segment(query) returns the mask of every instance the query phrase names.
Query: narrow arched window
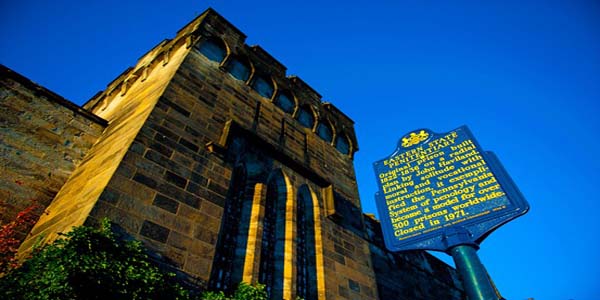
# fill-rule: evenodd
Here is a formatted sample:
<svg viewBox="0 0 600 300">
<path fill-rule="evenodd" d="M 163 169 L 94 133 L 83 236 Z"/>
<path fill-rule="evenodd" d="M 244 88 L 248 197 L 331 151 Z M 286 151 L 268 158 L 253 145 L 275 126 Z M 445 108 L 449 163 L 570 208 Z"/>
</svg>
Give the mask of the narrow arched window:
<svg viewBox="0 0 600 300">
<path fill-rule="evenodd" d="M 280 108 L 285 112 L 291 114 L 294 112 L 295 104 L 293 97 L 289 94 L 285 92 L 279 92 L 274 101 L 274 104 Z"/>
<path fill-rule="evenodd" d="M 274 88 L 273 84 L 271 80 L 261 76 L 257 76 L 253 81 L 251 86 L 257 93 L 266 98 L 270 99 L 272 96 L 274 92 Z"/>
<path fill-rule="evenodd" d="M 347 137 L 346 136 L 342 134 L 338 134 L 336 138 L 335 145 L 336 148 L 340 153 L 348 155 L 350 152 L 350 144 Z"/>
<path fill-rule="evenodd" d="M 305 127 L 311 129 L 314 125 L 314 121 L 315 119 L 313 114 L 309 107 L 300 107 L 298 111 L 296 117 L 300 124 Z"/>
<path fill-rule="evenodd" d="M 225 57 L 227 53 L 226 47 L 221 41 L 212 39 L 204 42 L 198 47 L 198 51 L 210 60 L 218 63 L 222 62 Z"/>
<path fill-rule="evenodd" d="M 238 58 L 232 58 L 230 62 L 227 65 L 226 70 L 235 78 L 239 80 L 246 81 L 247 81 L 250 75 L 251 69 L 249 64 Z"/>
<path fill-rule="evenodd" d="M 280 170 L 276 170 L 270 177 L 267 186 L 265 205 L 265 211 L 263 221 L 263 227 L 260 258 L 259 273 L 258 279 L 260 283 L 265 284 L 270 299 L 283 299 L 283 264 L 285 236 L 285 219 L 287 192 L 288 192 L 283 174 Z"/>
<path fill-rule="evenodd" d="M 297 216 L 296 229 L 297 229 L 296 250 L 296 289 L 297 297 L 305 299 L 317 299 L 317 286 L 315 244 L 315 225 L 314 218 L 315 218 L 313 198 L 309 189 L 305 184 L 298 191 L 296 212 Z"/>
<path fill-rule="evenodd" d="M 316 131 L 318 136 L 325 141 L 329 143 L 331 143 L 333 139 L 333 130 L 332 130 L 330 125 L 325 121 L 321 121 L 317 126 L 317 127 Z"/>
<path fill-rule="evenodd" d="M 246 185 L 246 173 L 244 167 L 238 167 L 233 174 L 227 200 L 224 211 L 220 233 L 217 245 L 210 281 L 210 287 L 216 290 L 232 291 L 239 282 L 234 273 L 239 272 L 240 261 L 243 261 L 243 257 L 235 253 L 240 242 L 240 226 L 243 213 Z"/>
</svg>

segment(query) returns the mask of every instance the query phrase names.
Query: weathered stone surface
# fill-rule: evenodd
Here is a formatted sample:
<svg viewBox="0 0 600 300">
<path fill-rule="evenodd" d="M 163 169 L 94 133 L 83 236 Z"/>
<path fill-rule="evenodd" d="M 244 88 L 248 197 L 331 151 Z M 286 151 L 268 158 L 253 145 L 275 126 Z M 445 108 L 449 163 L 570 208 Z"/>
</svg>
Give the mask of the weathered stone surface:
<svg viewBox="0 0 600 300">
<path fill-rule="evenodd" d="M 85 155 L 100 135 L 106 125 L 105 121 L 85 111 L 50 91 L 34 83 L 4 66 L 0 66 L 0 226 L 14 219 L 18 212 L 33 204 L 41 206 L 35 211 L 38 215 L 42 213 L 75 169 L 82 161 Z M 23 233 L 23 238 L 30 229 Z"/>
<path fill-rule="evenodd" d="M 144 221 L 144 222 L 140 231 L 140 234 L 144 236 L 152 239 L 156 241 L 164 243 L 167 241 L 170 231 L 169 229 L 159 225 L 150 221 Z"/>
<path fill-rule="evenodd" d="M 70 170 L 57 169 L 64 179 L 53 182 L 59 192 L 49 207 L 49 214 L 41 219 L 21 248 L 27 250 L 36 236 L 43 235 L 54 238 L 56 233 L 77 225 L 95 223 L 99 218 L 108 217 L 130 235 L 144 242 L 162 266 L 188 276 L 189 281 L 203 288 L 228 278 L 230 286 L 242 280 L 250 282 L 271 278 L 272 298 L 293 300 L 300 292 L 301 281 L 308 282 L 306 299 L 460 299 L 462 294 L 454 271 L 423 252 L 404 255 L 393 255 L 383 250 L 376 220 L 363 219 L 353 165 L 353 155 L 358 149 L 352 121 L 332 104 L 321 102 L 321 96 L 299 78 L 285 76 L 285 67 L 260 47 L 244 45 L 244 34 L 210 9 L 183 28 L 174 39 L 163 42 L 143 56 L 135 67 L 127 70 L 83 107 L 106 120 L 108 124 L 85 123 L 94 118 L 86 115 L 68 121 L 69 126 L 55 127 L 52 119 L 37 117 L 36 107 L 4 106 L 15 112 L 0 119 L 0 124 L 17 123 L 25 129 L 35 128 L 14 139 L 14 149 L 27 149 L 25 162 L 44 162 L 48 155 L 64 154 L 63 148 L 72 149 L 61 159 L 74 162 Z M 316 125 L 307 129 L 296 120 L 299 107 L 311 110 L 316 121 L 331 125 L 335 137 L 327 142 L 316 133 Z M 223 63 L 210 61 L 197 48 L 210 39 L 225 43 L 229 52 Z M 238 80 L 228 73 L 227 67 L 233 58 L 243 58 L 251 66 L 252 74 L 248 80 Z M 275 89 L 271 99 L 264 98 L 252 87 L 258 75 L 271 80 Z M 295 108 L 293 113 L 285 113 L 274 101 L 282 91 L 292 96 Z M 334 141 L 337 136 L 344 136 L 350 145 L 349 154 L 338 151 Z M 60 144 L 60 148 L 35 151 L 38 141 L 49 145 Z M 20 174 L 25 168 L 12 165 L 5 174 Z M 47 182 L 41 174 L 34 174 L 42 187 Z M 56 192 L 46 191 L 49 201 Z M 15 193 L 26 194 L 16 185 Z"/>
<path fill-rule="evenodd" d="M 130 68 L 108 86 L 107 90 L 88 102 L 84 107 L 89 111 L 107 120 L 108 124 L 96 143 L 90 149 L 77 169 L 61 188 L 48 210 L 49 214 L 41 217 L 31 234 L 21 246 L 21 251 L 28 251 L 38 236 L 43 236 L 46 241 L 52 241 L 57 237 L 56 233 L 69 230 L 73 226 L 84 224 L 92 211 L 98 213 L 107 212 L 111 210 L 93 210 L 102 192 L 108 187 L 120 186 L 121 200 L 124 193 L 131 191 L 130 196 L 141 201 L 146 205 L 150 205 L 156 191 L 147 189 L 158 187 L 158 181 L 152 177 L 162 168 L 137 167 L 144 162 L 123 159 L 134 140 L 138 141 L 131 152 L 137 155 L 143 150 L 141 145 L 146 145 L 148 130 L 142 130 L 160 96 L 161 96 L 189 49 L 183 39 L 176 39 L 169 42 L 163 42 L 142 57 L 135 68 Z M 124 187 L 131 183 L 140 183 L 141 189 Z M 127 184 L 119 183 L 114 178 L 126 178 Z M 70 217 L 57 219 L 58 215 Z M 100 214 L 94 217 L 105 217 Z M 134 228 L 124 228 L 129 231 Z"/>
<path fill-rule="evenodd" d="M 400 253 L 390 253 L 385 248 L 380 223 L 371 216 L 365 216 L 365 222 L 368 229 L 373 267 L 376 273 L 377 284 L 381 299 L 417 300 L 436 299 L 464 299 L 464 294 L 462 290 L 462 285 L 455 270 L 451 268 L 441 261 L 424 251 L 415 251 Z"/>
</svg>

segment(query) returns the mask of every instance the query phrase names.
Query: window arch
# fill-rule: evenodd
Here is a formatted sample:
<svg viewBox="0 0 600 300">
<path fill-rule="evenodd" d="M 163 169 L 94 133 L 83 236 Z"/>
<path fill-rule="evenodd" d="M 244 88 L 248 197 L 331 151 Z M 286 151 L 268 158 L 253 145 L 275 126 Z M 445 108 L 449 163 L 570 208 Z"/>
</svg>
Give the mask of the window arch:
<svg viewBox="0 0 600 300">
<path fill-rule="evenodd" d="M 317 135 L 322 139 L 330 144 L 333 140 L 333 130 L 331 126 L 328 121 L 324 120 L 323 120 L 318 123 L 316 130 Z"/>
<path fill-rule="evenodd" d="M 236 254 L 236 249 L 245 242 L 241 240 L 241 220 L 244 214 L 244 199 L 246 198 L 247 176 L 245 167 L 239 166 L 234 171 L 231 182 L 223 216 L 217 248 L 215 255 L 210 281 L 211 288 L 220 290 L 229 291 L 234 290 L 240 279 L 236 274 L 239 270 L 239 266 L 243 264 L 243 256 Z"/>
<path fill-rule="evenodd" d="M 312 129 L 314 125 L 315 119 L 313 111 L 308 106 L 304 106 L 299 108 L 297 114 L 296 113 L 296 118 L 301 125 L 307 128 Z"/>
<path fill-rule="evenodd" d="M 350 154 L 350 144 L 349 140 L 345 134 L 339 134 L 336 136 L 335 143 L 335 148 L 341 153 L 346 155 Z"/>
<path fill-rule="evenodd" d="M 268 99 L 271 99 L 273 95 L 274 91 L 274 87 L 273 82 L 270 78 L 271 77 L 263 76 L 256 76 L 252 82 L 251 87 L 259 94 L 264 97 Z"/>
<path fill-rule="evenodd" d="M 207 58 L 212 61 L 220 63 L 223 61 L 227 54 L 227 48 L 224 42 L 219 39 L 212 38 L 203 42 L 197 47 L 199 52 Z"/>
<path fill-rule="evenodd" d="M 263 225 L 259 270 L 259 274 L 258 278 L 259 282 L 265 284 L 270 299 L 283 299 L 283 279 L 285 235 L 286 202 L 288 190 L 284 176 L 281 170 L 276 170 L 271 175 L 267 183 L 267 187 Z"/>
<path fill-rule="evenodd" d="M 245 59 L 238 57 L 233 57 L 227 64 L 226 68 L 227 72 L 231 74 L 235 78 L 239 80 L 246 81 L 249 79 L 251 72 L 251 66 L 249 62 Z"/>
<path fill-rule="evenodd" d="M 297 195 L 297 203 L 296 212 L 297 216 L 296 227 L 297 234 L 296 243 L 296 296 L 305 299 L 318 299 L 317 286 L 316 260 L 315 245 L 315 221 L 314 200 L 310 190 L 306 184 L 299 188 Z"/>
<path fill-rule="evenodd" d="M 295 104 L 294 97 L 288 92 L 279 92 L 273 101 L 275 105 L 282 109 L 285 112 L 291 114 L 293 113 L 295 108 Z"/>
</svg>

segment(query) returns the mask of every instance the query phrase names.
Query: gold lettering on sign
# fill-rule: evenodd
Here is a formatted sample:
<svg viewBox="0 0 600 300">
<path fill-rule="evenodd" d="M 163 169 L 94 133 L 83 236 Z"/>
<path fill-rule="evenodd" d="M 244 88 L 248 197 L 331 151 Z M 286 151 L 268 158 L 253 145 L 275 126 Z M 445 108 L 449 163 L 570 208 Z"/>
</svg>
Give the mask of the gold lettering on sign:
<svg viewBox="0 0 600 300">
<path fill-rule="evenodd" d="M 396 238 L 403 239 L 455 224 L 505 208 L 508 202 L 502 189 L 472 140 L 455 131 L 382 161 L 385 170 L 378 175 L 389 216 Z M 426 136 L 422 134 L 404 142 L 412 143 Z"/>
</svg>

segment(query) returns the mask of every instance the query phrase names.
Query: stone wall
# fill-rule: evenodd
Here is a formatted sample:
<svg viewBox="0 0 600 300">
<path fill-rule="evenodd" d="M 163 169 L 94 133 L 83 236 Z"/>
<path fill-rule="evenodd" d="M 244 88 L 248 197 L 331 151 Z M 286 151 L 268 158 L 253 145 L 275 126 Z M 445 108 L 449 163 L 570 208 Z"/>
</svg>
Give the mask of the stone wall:
<svg viewBox="0 0 600 300">
<path fill-rule="evenodd" d="M 455 289 L 456 277 L 451 269 L 423 252 L 412 255 L 393 255 L 384 251 L 373 220 L 363 219 L 353 165 L 353 155 L 358 149 L 352 121 L 332 104 L 322 101 L 321 96 L 298 77 L 288 77 L 284 66 L 259 47 L 244 45 L 245 35 L 215 12 L 209 10 L 182 28 L 173 40 L 166 40 L 144 55 L 133 68 L 127 70 L 84 106 L 89 111 L 107 120 L 108 124 L 91 148 L 81 153 L 82 160 L 65 183 L 22 247 L 23 252 L 30 248 L 36 236 L 45 236 L 49 242 L 60 232 L 82 224 L 92 224 L 107 216 L 129 235 L 144 242 L 153 253 L 156 260 L 200 288 L 215 287 L 216 270 L 227 270 L 232 282 L 258 282 L 265 257 L 273 260 L 276 279 L 271 287 L 274 298 L 295 299 L 298 284 L 299 256 L 304 250 L 315 259 L 309 276 L 317 291 L 310 299 L 394 299 L 398 295 L 411 299 L 458 299 L 460 291 Z M 308 129 L 299 123 L 297 116 L 301 108 L 309 110 L 316 122 L 330 125 L 334 138 L 328 141 L 319 136 L 317 123 Z M 214 62 L 199 52 L 199 48 L 210 41 L 219 41 L 227 48 L 224 60 Z M 250 77 L 241 81 L 230 74 L 228 67 L 235 58 L 246 60 L 250 67 Z M 268 79 L 276 91 L 271 97 L 264 97 L 252 86 L 259 76 Z M 275 99 L 283 90 L 293 96 L 294 110 L 286 112 L 275 104 Z M 274 251 L 268 253 L 263 234 L 268 222 L 273 226 Z M 336 136 L 344 136 L 350 151 L 336 149 Z M 230 227 L 238 237 L 231 244 L 226 243 Z M 298 227 L 300 218 L 311 227 L 311 231 Z M 297 208 L 301 203 L 306 210 L 303 214 Z M 266 221 L 270 214 L 276 214 L 272 221 Z M 398 277 L 400 281 L 390 281 L 391 275 Z M 447 287 L 448 293 L 435 290 Z"/>
<path fill-rule="evenodd" d="M 209 281 L 224 210 L 236 160 L 250 152 L 235 149 L 234 139 L 243 138 L 256 155 L 255 179 L 265 185 L 270 173 L 281 169 L 289 184 L 287 192 L 291 195 L 303 184 L 308 184 L 315 195 L 318 214 L 319 271 L 321 299 L 377 299 L 375 278 L 370 261 L 369 245 L 364 238 L 357 187 L 354 178 L 352 155 L 340 153 L 332 144 L 319 138 L 312 128 L 304 128 L 290 115 L 274 105 L 271 99 L 263 98 L 245 82 L 232 77 L 221 64 L 209 60 L 193 48 L 186 57 L 133 142 L 92 212 L 94 218 L 108 216 L 162 255 L 177 269 L 191 275 L 199 285 L 206 285 Z M 328 120 L 337 129 L 352 137 L 353 151 L 357 150 L 352 121 L 330 104 L 322 102 L 318 94 L 297 77 L 285 77 L 285 68 L 258 47 L 249 47 L 243 44 L 245 36 L 218 15 L 209 15 L 201 28 L 197 46 L 210 37 L 221 37 L 235 55 L 249 57 L 255 74 L 270 74 L 278 89 L 293 92 L 297 106 L 308 105 L 317 112 L 317 120 Z M 289 228 L 289 244 L 282 255 L 287 259 L 283 292 L 294 296 L 294 230 Z M 245 278 L 255 282 L 257 267 L 245 257 L 242 263 L 248 264 Z M 294 226 L 294 214 L 290 212 L 288 228 Z M 296 199 L 291 196 L 288 203 L 293 211 Z M 260 234 L 247 240 L 259 239 Z M 264 203 L 257 206 L 264 210 Z M 237 278 L 242 281 L 241 272 Z"/>
<path fill-rule="evenodd" d="M 34 83 L 0 64 L 0 225 L 12 221 L 18 212 L 33 204 L 41 206 L 35 213 L 39 214 L 46 208 L 74 170 L 81 162 L 87 152 L 98 139 L 106 125 L 106 121 L 82 109 L 54 93 Z"/>
<path fill-rule="evenodd" d="M 424 251 L 407 251 L 399 253 L 388 252 L 385 247 L 380 223 L 371 215 L 364 215 L 365 222 L 370 242 L 370 249 L 378 287 L 380 299 L 417 300 L 442 299 L 449 300 L 460 300 L 465 298 L 460 280 L 456 271 L 448 265 Z"/>
<path fill-rule="evenodd" d="M 84 106 L 89 111 L 107 120 L 109 124 L 98 141 L 87 153 L 81 164 L 59 191 L 51 205 L 32 230 L 30 235 L 20 247 L 20 252 L 27 252 L 39 236 L 49 243 L 58 237 L 57 233 L 68 231 L 74 226 L 82 225 L 89 221 L 89 215 L 117 169 L 133 141 L 153 110 L 159 98 L 164 92 L 179 65 L 189 50 L 185 37 L 195 24 L 189 24 L 178 38 L 164 41 L 140 58 L 136 66 L 127 70 L 110 84 L 104 92 L 98 95 Z M 201 15 L 197 20 L 201 20 Z"/>
</svg>

